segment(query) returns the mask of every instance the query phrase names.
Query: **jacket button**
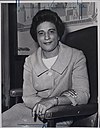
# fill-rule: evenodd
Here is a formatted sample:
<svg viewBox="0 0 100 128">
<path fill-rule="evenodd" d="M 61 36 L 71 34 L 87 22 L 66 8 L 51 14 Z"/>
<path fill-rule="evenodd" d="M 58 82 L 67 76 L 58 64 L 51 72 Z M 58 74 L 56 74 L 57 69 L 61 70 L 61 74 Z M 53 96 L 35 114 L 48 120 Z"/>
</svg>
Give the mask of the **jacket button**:
<svg viewBox="0 0 100 128">
<path fill-rule="evenodd" d="M 52 72 L 50 72 L 49 71 L 48 76 L 52 76 Z"/>
</svg>

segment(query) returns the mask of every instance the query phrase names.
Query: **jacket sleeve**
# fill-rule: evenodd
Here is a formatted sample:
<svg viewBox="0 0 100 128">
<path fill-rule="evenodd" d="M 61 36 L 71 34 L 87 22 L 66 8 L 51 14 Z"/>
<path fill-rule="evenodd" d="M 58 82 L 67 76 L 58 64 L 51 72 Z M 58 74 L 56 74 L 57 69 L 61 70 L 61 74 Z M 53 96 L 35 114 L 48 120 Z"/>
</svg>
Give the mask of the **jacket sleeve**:
<svg viewBox="0 0 100 128">
<path fill-rule="evenodd" d="M 32 66 L 30 56 L 26 58 L 25 61 L 24 67 L 23 78 L 23 94 L 22 98 L 26 106 L 30 108 L 33 108 L 35 104 L 39 102 L 41 99 L 41 97 L 37 96 L 37 92 L 34 88 L 34 83 L 32 79 Z"/>
<path fill-rule="evenodd" d="M 64 93 L 63 95 L 66 95 L 71 100 L 72 104 L 73 105 L 75 106 L 77 104 L 87 104 L 90 96 L 89 89 L 89 83 L 87 70 L 86 63 L 86 59 L 82 51 L 79 51 L 76 56 L 75 59 L 72 71 L 72 89 L 65 92 Z"/>
<path fill-rule="evenodd" d="M 86 59 L 82 51 L 80 51 L 77 56 L 76 61 L 75 60 L 72 76 L 72 90 L 73 88 L 76 92 L 77 93 L 77 97 L 75 99 L 78 105 L 79 104 L 87 104 L 90 96 L 89 89 L 89 83 L 87 69 L 86 63 Z"/>
</svg>

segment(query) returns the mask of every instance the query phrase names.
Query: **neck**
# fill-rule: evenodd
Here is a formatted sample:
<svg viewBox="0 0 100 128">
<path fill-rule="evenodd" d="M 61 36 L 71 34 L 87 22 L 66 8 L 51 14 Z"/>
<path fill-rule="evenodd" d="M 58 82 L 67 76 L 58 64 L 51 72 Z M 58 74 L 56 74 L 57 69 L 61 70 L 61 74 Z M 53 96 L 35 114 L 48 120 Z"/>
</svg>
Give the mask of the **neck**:
<svg viewBox="0 0 100 128">
<path fill-rule="evenodd" d="M 42 54 L 43 58 L 49 58 L 57 56 L 59 52 L 59 45 L 52 51 L 48 51 L 50 52 L 44 51 L 42 51 Z"/>
</svg>

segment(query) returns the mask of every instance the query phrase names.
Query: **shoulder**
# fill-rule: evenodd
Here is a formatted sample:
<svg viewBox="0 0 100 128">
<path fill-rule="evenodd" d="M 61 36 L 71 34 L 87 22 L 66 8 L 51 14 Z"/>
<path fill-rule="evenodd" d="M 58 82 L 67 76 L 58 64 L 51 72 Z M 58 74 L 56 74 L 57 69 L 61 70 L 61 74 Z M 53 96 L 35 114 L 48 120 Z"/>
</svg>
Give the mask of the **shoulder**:
<svg viewBox="0 0 100 128">
<path fill-rule="evenodd" d="M 71 54 L 69 53 L 71 53 L 73 57 L 77 58 L 75 57 L 79 56 L 84 56 L 84 54 L 82 50 L 75 48 L 69 46 L 61 43 L 61 46 L 63 50 L 67 53 Z M 69 52 L 67 52 L 67 51 L 68 51 Z"/>
<path fill-rule="evenodd" d="M 31 62 L 31 59 L 34 59 L 36 56 L 36 52 L 33 53 L 27 57 L 25 58 L 25 62 Z"/>
<path fill-rule="evenodd" d="M 86 58 L 82 50 L 77 49 L 69 46 L 61 43 L 62 50 L 63 52 L 63 59 L 64 57 L 65 55 L 66 57 L 64 58 L 67 58 L 67 61 L 69 59 L 71 63 L 77 64 L 81 62 L 85 63 L 86 62 Z"/>
<path fill-rule="evenodd" d="M 36 51 L 30 55 L 29 56 L 25 58 L 24 69 L 26 67 L 32 69 L 32 61 L 33 63 L 36 59 L 37 53 L 37 51 Z"/>
<path fill-rule="evenodd" d="M 78 57 L 84 56 L 84 55 L 83 51 L 75 48 L 72 48 L 73 52 L 73 56 Z"/>
</svg>

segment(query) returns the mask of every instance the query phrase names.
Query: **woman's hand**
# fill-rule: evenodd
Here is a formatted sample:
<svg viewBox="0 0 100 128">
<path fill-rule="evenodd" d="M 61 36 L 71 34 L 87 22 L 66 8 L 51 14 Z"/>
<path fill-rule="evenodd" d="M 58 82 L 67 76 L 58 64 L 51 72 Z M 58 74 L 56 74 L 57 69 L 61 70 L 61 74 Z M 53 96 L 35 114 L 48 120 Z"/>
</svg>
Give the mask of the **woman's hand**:
<svg viewBox="0 0 100 128">
<path fill-rule="evenodd" d="M 38 116 L 43 115 L 45 114 L 46 110 L 52 107 L 57 104 L 57 100 L 54 98 L 51 98 L 47 99 L 43 99 L 34 106 L 33 111 L 33 118 L 36 113 Z"/>
</svg>

